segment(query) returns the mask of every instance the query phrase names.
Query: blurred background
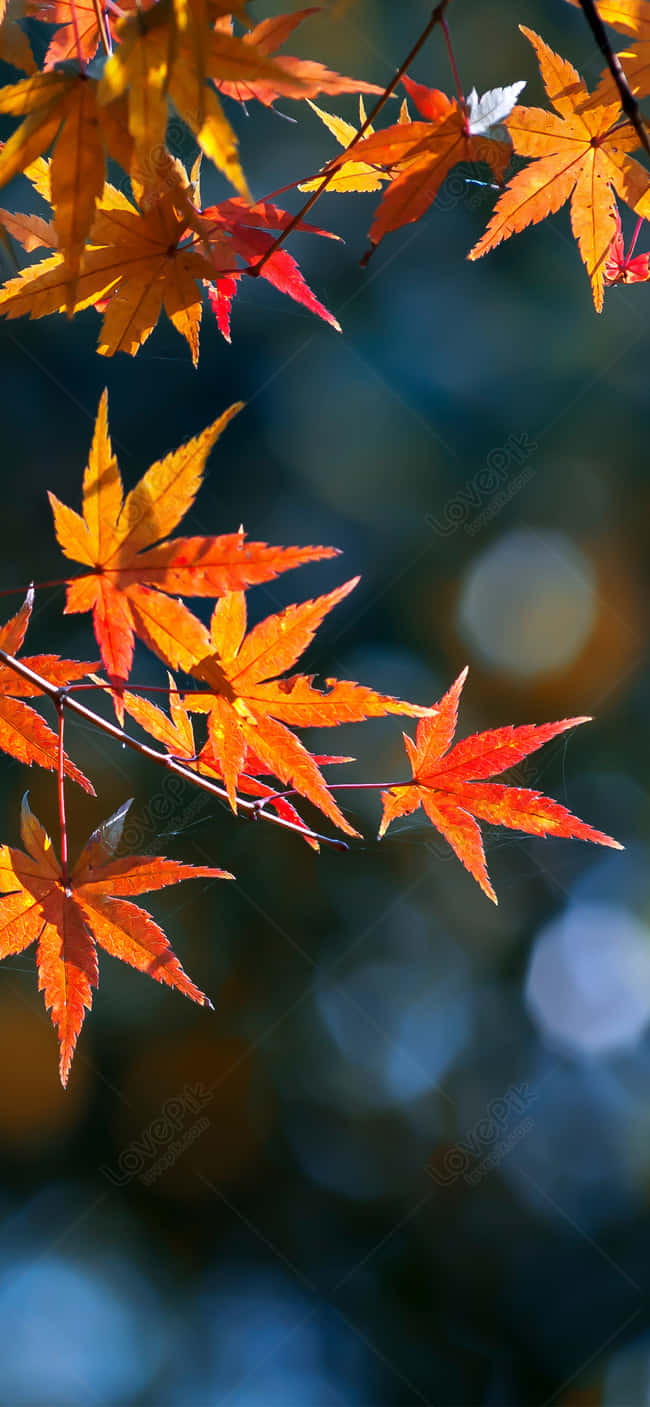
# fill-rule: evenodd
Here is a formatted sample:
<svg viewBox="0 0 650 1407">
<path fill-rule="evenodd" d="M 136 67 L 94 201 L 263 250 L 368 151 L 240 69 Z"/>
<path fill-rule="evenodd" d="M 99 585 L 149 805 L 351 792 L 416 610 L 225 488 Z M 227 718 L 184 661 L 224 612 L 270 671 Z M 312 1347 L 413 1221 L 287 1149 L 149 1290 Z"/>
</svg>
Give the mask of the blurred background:
<svg viewBox="0 0 650 1407">
<path fill-rule="evenodd" d="M 495 197 L 482 170 L 453 171 L 428 217 L 386 239 L 365 272 L 359 268 L 376 197 L 325 195 L 316 215 L 345 245 L 300 236 L 290 244 L 312 286 L 344 326 L 338 335 L 262 283 L 244 283 L 234 305 L 232 348 L 205 311 L 198 371 L 171 325 L 162 322 L 135 360 L 96 357 L 97 314 L 0 324 L 4 459 L 1 588 L 62 574 L 45 489 L 77 507 L 99 393 L 108 383 L 112 432 L 126 483 L 241 396 L 248 404 L 217 447 L 185 532 L 246 531 L 271 543 L 334 543 L 346 554 L 250 593 L 253 619 L 362 573 L 359 589 L 328 620 L 306 664 L 428 704 L 469 664 L 460 731 L 588 713 L 595 721 L 532 757 L 520 775 L 627 844 L 625 854 L 485 829 L 488 864 L 501 903 L 495 909 L 420 815 L 376 843 L 378 794 L 352 799 L 349 813 L 368 838 L 346 853 L 313 853 L 295 836 L 233 820 L 216 805 L 73 722 L 68 747 L 96 784 L 99 801 L 69 788 L 72 847 L 132 795 L 128 847 L 234 870 L 236 884 L 196 882 L 146 899 L 193 979 L 213 997 L 214 1015 L 103 956 L 100 985 L 64 1095 L 57 1081 L 56 1041 L 36 985 L 33 949 L 0 967 L 0 1404 L 171 1407 L 395 1407 L 400 1404 L 633 1404 L 650 1402 L 650 1037 L 648 769 L 648 287 L 613 288 L 597 317 L 564 210 L 475 264 L 463 257 L 485 227 Z M 448 14 L 465 89 L 527 80 L 523 102 L 543 103 L 537 64 L 516 22 L 530 24 L 595 82 L 601 67 L 581 14 L 561 4 L 467 2 Z M 359 77 L 385 83 L 428 19 L 429 5 L 345 0 L 308 21 L 287 48 Z M 317 116 L 285 100 L 278 114 L 229 108 L 256 196 L 313 172 L 334 150 Z M 384 719 L 318 736 L 313 744 L 355 755 L 344 779 L 406 779 L 399 719 Z M 61 616 L 64 592 L 40 591 L 26 650 L 95 657 L 88 618 Z M 17 843 L 19 800 L 28 783 L 32 808 L 56 833 L 55 782 L 0 759 L 2 839 Z M 414 64 L 413 78 L 452 91 L 439 33 Z M 133 677 L 160 683 L 161 671 L 143 650 Z M 215 172 L 205 172 L 205 203 L 229 194 Z M 355 97 L 320 102 L 354 121 Z M 2 203 L 28 204 L 24 181 Z M 259 1 L 257 18 L 287 8 Z"/>
</svg>

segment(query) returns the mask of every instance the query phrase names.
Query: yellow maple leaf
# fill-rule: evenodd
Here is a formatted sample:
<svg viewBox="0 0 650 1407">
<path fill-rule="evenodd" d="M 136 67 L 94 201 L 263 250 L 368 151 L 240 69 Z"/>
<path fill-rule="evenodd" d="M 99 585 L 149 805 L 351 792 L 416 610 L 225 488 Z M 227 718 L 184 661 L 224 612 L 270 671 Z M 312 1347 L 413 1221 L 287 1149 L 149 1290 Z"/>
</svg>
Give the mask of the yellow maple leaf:
<svg viewBox="0 0 650 1407">
<path fill-rule="evenodd" d="M 198 362 L 201 294 L 196 282 L 213 276 L 212 263 L 193 249 L 181 245 L 187 226 L 189 208 L 185 191 L 180 186 L 148 202 L 146 210 L 140 210 L 108 182 L 98 205 L 98 213 L 81 261 L 74 312 L 96 304 L 104 314 L 97 352 L 109 356 L 121 350 L 133 356 L 155 327 L 162 309 L 188 343 L 194 364 Z M 33 319 L 65 309 L 68 282 L 62 253 L 57 253 L 25 269 L 0 290 L 0 312 L 11 318 L 27 314 Z"/>
<path fill-rule="evenodd" d="M 272 79 L 283 93 L 300 97 L 304 87 L 300 80 L 286 73 L 276 61 L 262 55 L 240 38 L 213 28 L 209 20 L 225 11 L 218 0 L 193 1 L 185 0 L 162 0 L 150 11 L 126 17 L 117 26 L 119 46 L 107 62 L 100 84 L 100 101 L 108 103 L 128 94 L 130 131 L 140 160 L 146 161 L 164 145 L 170 99 L 183 121 L 190 127 L 201 149 L 246 199 L 250 198 L 239 158 L 237 138 L 208 79 Z"/>
<path fill-rule="evenodd" d="M 106 150 L 119 161 L 124 153 L 114 108 L 98 109 L 98 82 L 88 76 L 64 70 L 36 74 L 0 90 L 0 113 L 25 118 L 0 151 L 0 187 L 5 185 L 50 147 L 54 146 L 50 169 L 50 193 L 64 288 L 63 305 L 70 314 L 77 299 L 77 282 L 83 248 L 92 224 L 97 202 L 104 188 Z"/>
</svg>

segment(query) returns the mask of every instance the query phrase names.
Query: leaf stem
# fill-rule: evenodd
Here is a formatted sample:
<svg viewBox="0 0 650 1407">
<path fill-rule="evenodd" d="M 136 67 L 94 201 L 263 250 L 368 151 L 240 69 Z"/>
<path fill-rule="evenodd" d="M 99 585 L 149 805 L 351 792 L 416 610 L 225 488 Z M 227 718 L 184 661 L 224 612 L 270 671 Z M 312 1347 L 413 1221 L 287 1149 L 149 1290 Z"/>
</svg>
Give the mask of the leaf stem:
<svg viewBox="0 0 650 1407">
<path fill-rule="evenodd" d="M 438 23 L 442 24 L 449 0 L 440 0 L 433 10 L 430 18 L 420 35 L 373 108 L 342 154 L 335 158 L 325 169 L 322 181 L 303 206 L 280 233 L 270 247 L 256 264 L 242 271 L 252 277 L 257 277 L 273 254 L 283 245 L 288 237 L 304 218 L 319 199 L 340 167 L 347 159 L 349 153 L 363 137 L 375 120 L 398 85 L 402 77 L 415 58 Z"/>
<path fill-rule="evenodd" d="M 645 218 L 639 215 L 627 254 L 625 262 L 627 264 L 631 258 L 634 252 L 642 226 Z"/>
<path fill-rule="evenodd" d="M 61 876 L 64 889 L 68 891 L 68 851 L 65 800 L 65 769 L 64 736 L 65 695 L 59 690 L 56 702 L 58 717 L 58 741 L 57 756 L 58 798 L 60 833 Z"/>
<path fill-rule="evenodd" d="M 448 25 L 446 19 L 443 14 L 440 22 L 456 87 L 458 99 L 460 104 L 463 109 L 465 108 L 465 98 L 455 58 Z"/>
<path fill-rule="evenodd" d="M 75 0 L 71 0 L 71 9 L 72 25 L 75 39 L 75 43 L 80 70 L 82 77 L 86 72 L 86 63 L 83 57 L 77 13 L 76 8 Z"/>
</svg>

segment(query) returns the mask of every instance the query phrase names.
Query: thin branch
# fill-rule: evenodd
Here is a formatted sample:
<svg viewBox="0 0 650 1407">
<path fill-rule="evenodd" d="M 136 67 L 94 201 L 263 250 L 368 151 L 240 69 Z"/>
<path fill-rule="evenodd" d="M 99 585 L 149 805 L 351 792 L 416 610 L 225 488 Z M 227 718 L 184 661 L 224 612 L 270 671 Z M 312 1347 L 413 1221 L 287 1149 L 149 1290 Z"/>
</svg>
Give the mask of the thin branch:
<svg viewBox="0 0 650 1407">
<path fill-rule="evenodd" d="M 437 24 L 441 23 L 450 0 L 440 0 L 439 4 L 435 7 L 429 20 L 416 42 L 369 114 L 343 153 L 326 167 L 321 182 L 301 209 L 292 219 L 257 263 L 241 271 L 253 277 L 258 276 L 272 255 L 281 247 L 319 199 L 340 167 L 347 159 L 350 152 L 364 136 L 381 111 Z"/>
<path fill-rule="evenodd" d="M 72 24 L 75 40 L 75 45 L 81 74 L 84 75 L 86 71 L 86 64 L 82 53 L 79 26 L 76 10 L 75 0 L 71 0 L 71 10 Z"/>
<path fill-rule="evenodd" d="M 650 141 L 643 116 L 638 103 L 631 90 L 618 56 L 611 47 L 603 22 L 598 13 L 594 0 L 578 0 L 596 43 L 606 61 L 619 93 L 623 110 L 635 130 L 646 153 L 650 156 Z"/>
<path fill-rule="evenodd" d="M 67 689 L 61 689 L 38 674 L 22 661 L 0 649 L 0 662 L 6 665 L 21 677 L 37 687 L 41 693 L 50 698 L 59 712 L 63 709 L 67 709 L 101 731 L 142 756 L 175 773 L 196 786 L 230 805 L 227 791 L 201 774 L 177 761 L 170 754 L 162 753 L 132 737 L 116 724 L 111 723 L 70 696 Z M 349 846 L 345 841 L 318 833 L 273 813 L 261 812 L 263 818 L 274 824 L 340 851 L 349 851 Z M 237 798 L 237 812 L 255 820 L 259 818 L 256 803 Z"/>
<path fill-rule="evenodd" d="M 405 781 L 328 783 L 328 790 L 332 792 L 341 791 L 356 791 L 389 790 L 397 788 L 406 788 L 417 786 L 421 784 L 417 778 L 412 778 Z M 301 795 L 294 787 L 286 790 L 274 792 L 266 797 L 260 798 L 253 804 L 259 815 L 263 815 L 266 806 L 278 800 Z"/>
<path fill-rule="evenodd" d="M 112 52 L 112 44 L 110 30 L 106 22 L 106 17 L 102 7 L 101 0 L 93 0 L 93 7 L 95 11 L 99 33 L 103 49 L 106 55 L 110 56 Z"/>
<path fill-rule="evenodd" d="M 456 87 L 458 99 L 462 108 L 465 109 L 465 98 L 456 62 L 447 21 L 443 15 L 440 22 L 444 37 L 450 63 Z"/>
<path fill-rule="evenodd" d="M 68 890 L 68 851 L 65 800 L 65 764 L 64 741 L 64 704 L 65 696 L 60 693 L 56 703 L 58 715 L 58 746 L 57 757 L 58 797 L 60 836 L 61 875 L 64 888 Z"/>
</svg>

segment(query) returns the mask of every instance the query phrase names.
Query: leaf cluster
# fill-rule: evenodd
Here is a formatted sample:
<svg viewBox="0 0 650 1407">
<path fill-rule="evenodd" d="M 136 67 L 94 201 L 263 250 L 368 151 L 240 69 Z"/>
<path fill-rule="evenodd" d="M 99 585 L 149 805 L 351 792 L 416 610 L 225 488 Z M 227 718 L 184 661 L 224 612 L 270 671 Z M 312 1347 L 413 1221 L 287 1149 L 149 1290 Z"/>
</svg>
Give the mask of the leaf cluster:
<svg viewBox="0 0 650 1407">
<path fill-rule="evenodd" d="M 452 745 L 464 672 L 438 704 L 417 705 L 380 693 L 361 683 L 296 672 L 301 658 L 330 612 L 357 586 L 357 577 L 314 599 L 301 600 L 247 628 L 247 591 L 289 570 L 338 555 L 332 547 L 283 547 L 247 540 L 244 532 L 188 538 L 172 534 L 196 498 L 210 451 L 240 406 L 234 405 L 196 437 L 152 465 L 130 491 L 126 493 L 109 435 L 107 396 L 103 394 L 84 477 L 80 513 L 50 494 L 57 538 L 65 558 L 82 569 L 67 578 L 66 612 L 90 613 L 105 675 L 97 673 L 98 661 L 72 661 L 49 655 L 20 657 L 33 603 L 33 589 L 15 616 L 0 628 L 0 747 L 22 762 L 58 770 L 61 853 L 57 859 L 51 840 L 24 801 L 21 824 L 24 851 L 0 848 L 0 956 L 14 955 L 36 941 L 39 982 L 59 1035 L 61 1079 L 66 1082 L 77 1037 L 97 979 L 97 946 L 204 1005 L 208 999 L 186 976 L 160 927 L 129 897 L 195 877 L 229 878 L 222 869 L 181 865 L 155 856 L 116 856 L 127 807 L 94 833 L 74 866 L 68 864 L 65 800 L 66 776 L 94 795 L 92 785 L 64 751 L 64 716 L 69 707 L 99 728 L 225 799 L 235 815 L 245 809 L 294 831 L 315 849 L 323 840 L 297 811 L 293 798 L 306 801 L 347 837 L 359 836 L 322 770 L 353 759 L 313 753 L 301 733 L 393 714 L 418 718 L 416 741 L 404 738 L 413 778 L 405 782 L 359 784 L 383 789 L 380 838 L 392 821 L 421 807 L 492 901 L 497 899 L 488 877 L 478 820 L 542 835 L 574 837 L 613 847 L 618 843 L 535 791 L 489 781 L 583 719 L 494 730 Z M 136 637 L 167 669 L 168 713 L 129 684 Z M 74 691 L 83 679 L 113 700 L 118 726 L 78 703 Z M 55 703 L 60 725 L 56 734 L 30 702 L 41 694 Z M 209 627 L 190 609 L 187 597 L 214 600 Z M 120 728 L 127 714 L 157 747 L 141 743 Z M 197 737 L 193 715 L 203 730 Z"/>
</svg>

